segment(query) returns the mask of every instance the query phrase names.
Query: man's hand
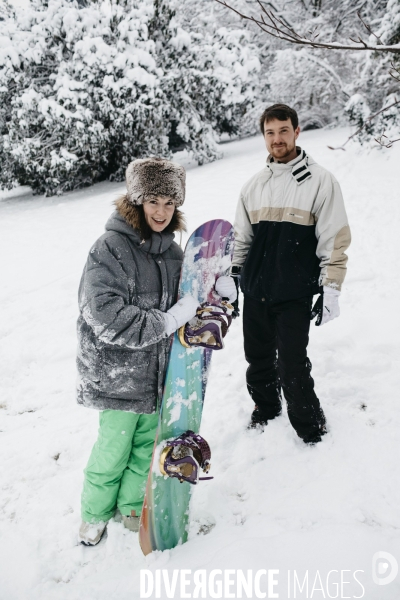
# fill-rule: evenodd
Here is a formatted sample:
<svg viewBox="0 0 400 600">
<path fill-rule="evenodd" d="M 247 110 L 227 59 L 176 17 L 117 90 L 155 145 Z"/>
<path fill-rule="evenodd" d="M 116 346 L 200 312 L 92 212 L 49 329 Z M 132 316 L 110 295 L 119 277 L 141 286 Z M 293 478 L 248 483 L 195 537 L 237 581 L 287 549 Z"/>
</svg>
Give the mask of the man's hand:
<svg viewBox="0 0 400 600">
<path fill-rule="evenodd" d="M 328 286 L 323 286 L 323 290 L 314 305 L 311 315 L 311 320 L 317 316 L 316 326 L 322 325 L 340 316 L 339 299 L 340 292 L 337 290 Z"/>
<path fill-rule="evenodd" d="M 228 298 L 229 302 L 232 303 L 236 301 L 237 297 L 237 288 L 234 281 L 232 277 L 228 276 L 220 276 L 216 281 L 215 286 L 215 290 L 221 298 Z"/>
<path fill-rule="evenodd" d="M 238 317 L 240 313 L 239 308 L 239 289 L 241 273 L 241 267 L 237 266 L 232 266 L 230 275 L 234 282 L 236 288 L 237 294 L 236 300 L 232 303 L 233 308 L 234 306 L 234 310 L 232 314 L 232 318 L 234 318 Z"/>
</svg>

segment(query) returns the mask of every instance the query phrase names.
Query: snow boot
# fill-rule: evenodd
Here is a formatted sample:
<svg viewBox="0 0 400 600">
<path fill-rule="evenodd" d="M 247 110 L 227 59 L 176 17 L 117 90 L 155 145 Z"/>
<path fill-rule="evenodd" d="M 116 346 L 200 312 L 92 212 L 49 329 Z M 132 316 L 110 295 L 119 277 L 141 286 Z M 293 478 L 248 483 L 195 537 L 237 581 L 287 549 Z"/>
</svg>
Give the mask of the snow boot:
<svg viewBox="0 0 400 600">
<path fill-rule="evenodd" d="M 122 520 L 124 527 L 133 532 L 137 532 L 139 531 L 140 521 L 140 517 L 139 517 L 135 515 L 127 516 L 129 515 L 122 515 Z"/>
<path fill-rule="evenodd" d="M 320 426 L 319 430 L 317 430 L 317 431 L 307 435 L 302 438 L 305 444 L 312 446 L 322 441 L 322 436 L 326 434 L 327 430 L 325 424 Z"/>
<path fill-rule="evenodd" d="M 94 546 L 98 544 L 102 538 L 107 526 L 108 522 L 102 521 L 95 523 L 89 523 L 82 521 L 79 531 L 78 538 L 79 542 L 84 545 L 89 546 Z"/>
<path fill-rule="evenodd" d="M 268 421 L 273 419 L 281 414 L 281 410 L 272 416 L 267 416 L 261 412 L 256 404 L 253 413 L 252 413 L 250 422 L 247 429 L 253 429 L 262 428 L 269 423 Z"/>
</svg>

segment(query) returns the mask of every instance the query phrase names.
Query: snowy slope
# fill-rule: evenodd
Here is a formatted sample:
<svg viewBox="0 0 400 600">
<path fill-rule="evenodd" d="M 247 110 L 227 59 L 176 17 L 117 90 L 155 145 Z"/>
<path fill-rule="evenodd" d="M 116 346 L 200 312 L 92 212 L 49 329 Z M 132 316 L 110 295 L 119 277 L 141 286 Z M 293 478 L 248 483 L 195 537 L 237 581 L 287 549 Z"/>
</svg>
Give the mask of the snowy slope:
<svg viewBox="0 0 400 600">
<path fill-rule="evenodd" d="M 82 473 L 97 432 L 98 412 L 77 407 L 74 400 L 77 290 L 86 255 L 93 241 L 101 234 L 115 198 L 124 190 L 121 184 L 105 183 L 58 198 L 4 195 L 0 203 L 1 308 L 0 341 L 1 389 L 0 598 L 6 600 L 94 600 L 139 598 L 139 569 L 207 569 L 279 569 L 279 598 L 287 598 L 287 570 L 296 570 L 301 580 L 309 570 L 310 593 L 297 591 L 297 598 L 336 597 L 333 586 L 327 593 L 326 579 L 330 570 L 346 570 L 347 581 L 337 597 L 364 597 L 370 600 L 397 600 L 400 593 L 400 578 L 383 587 L 372 582 L 372 556 L 381 550 L 400 558 L 399 389 L 400 385 L 398 241 L 400 172 L 400 144 L 387 151 L 360 152 L 354 147 L 345 152 L 327 150 L 327 144 L 337 145 L 347 137 L 344 130 L 303 133 L 299 142 L 319 162 L 334 173 L 342 185 L 353 235 L 348 272 L 341 299 L 342 316 L 321 328 L 311 327 L 310 355 L 317 390 L 329 422 L 330 433 L 314 448 L 307 447 L 297 438 L 284 413 L 261 433 L 245 430 L 252 407 L 245 388 L 245 368 L 240 320 L 233 323 L 225 352 L 215 353 L 201 428 L 213 451 L 212 472 L 216 478 L 195 489 L 190 542 L 173 550 L 143 558 L 136 536 L 112 520 L 107 537 L 95 549 L 76 545 Z M 218 217 L 233 220 L 238 191 L 245 180 L 262 167 L 266 156 L 261 136 L 222 146 L 226 158 L 203 167 L 188 166 L 188 197 L 184 206 L 189 232 L 204 221 Z M 324 591 L 311 588 L 318 570 Z M 211 530 L 207 535 L 197 535 L 201 526 Z M 363 589 L 351 575 L 356 570 Z M 178 589 L 173 597 L 184 597 Z"/>
</svg>

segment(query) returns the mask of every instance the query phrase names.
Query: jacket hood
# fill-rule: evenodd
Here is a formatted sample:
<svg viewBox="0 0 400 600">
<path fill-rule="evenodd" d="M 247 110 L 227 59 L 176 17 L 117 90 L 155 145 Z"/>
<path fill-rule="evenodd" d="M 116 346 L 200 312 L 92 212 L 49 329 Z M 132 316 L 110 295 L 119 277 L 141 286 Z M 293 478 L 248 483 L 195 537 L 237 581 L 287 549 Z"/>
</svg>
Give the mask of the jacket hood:
<svg viewBox="0 0 400 600">
<path fill-rule="evenodd" d="M 169 248 L 175 237 L 173 233 L 157 232 L 153 232 L 150 238 L 146 240 L 141 239 L 140 233 L 137 229 L 132 227 L 118 211 L 117 209 L 110 217 L 107 222 L 105 227 L 106 231 L 114 231 L 128 236 L 135 245 L 145 252 L 148 252 L 152 254 L 160 254 L 164 252 Z"/>
</svg>

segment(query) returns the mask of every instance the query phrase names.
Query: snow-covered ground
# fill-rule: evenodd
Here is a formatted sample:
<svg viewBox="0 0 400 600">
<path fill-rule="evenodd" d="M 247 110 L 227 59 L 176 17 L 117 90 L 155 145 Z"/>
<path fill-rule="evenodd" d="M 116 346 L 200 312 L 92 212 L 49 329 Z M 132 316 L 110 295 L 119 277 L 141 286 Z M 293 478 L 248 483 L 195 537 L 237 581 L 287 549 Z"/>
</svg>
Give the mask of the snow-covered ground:
<svg viewBox="0 0 400 600">
<path fill-rule="evenodd" d="M 400 220 L 400 144 L 387 151 L 360 152 L 355 146 L 344 152 L 327 150 L 327 144 L 338 145 L 348 136 L 343 130 L 302 133 L 300 143 L 319 162 L 334 173 L 342 185 L 353 235 L 348 274 L 341 296 L 341 317 L 321 328 L 311 327 L 310 355 L 317 391 L 329 421 L 329 433 L 317 447 L 307 447 L 297 438 L 285 414 L 268 425 L 264 433 L 245 430 L 252 407 L 245 388 L 245 370 L 240 319 L 233 323 L 225 351 L 214 355 L 201 432 L 211 444 L 213 481 L 198 486 L 193 497 L 190 542 L 174 550 L 143 557 L 135 535 L 112 520 L 106 537 L 95 549 L 76 545 L 83 469 L 97 434 L 98 412 L 78 407 L 74 400 L 77 292 L 80 275 L 91 243 L 101 234 L 114 200 L 125 186 L 108 182 L 58 198 L 31 197 L 28 189 L 24 195 L 4 194 L 0 203 L 1 309 L 0 342 L 1 397 L 0 598 L 6 600 L 129 600 L 140 597 L 139 570 L 205 569 L 280 570 L 275 576 L 279 598 L 366 598 L 370 600 L 397 600 L 400 595 L 400 576 L 387 586 L 373 583 L 372 560 L 377 551 L 388 552 L 400 561 L 400 474 L 399 457 L 400 403 L 398 232 Z M 224 145 L 225 159 L 200 168 L 189 166 L 185 208 L 189 232 L 206 220 L 219 217 L 233 220 L 238 191 L 245 180 L 263 166 L 266 154 L 261 136 Z M 302 582 L 308 570 L 309 590 L 288 588 L 288 571 Z M 393 568 L 386 559 L 378 562 L 376 576 L 382 580 Z M 186 597 L 178 586 L 174 599 Z M 198 534 L 200 527 L 210 530 L 207 535 Z M 230 597 L 228 591 L 214 597 Z"/>
</svg>

